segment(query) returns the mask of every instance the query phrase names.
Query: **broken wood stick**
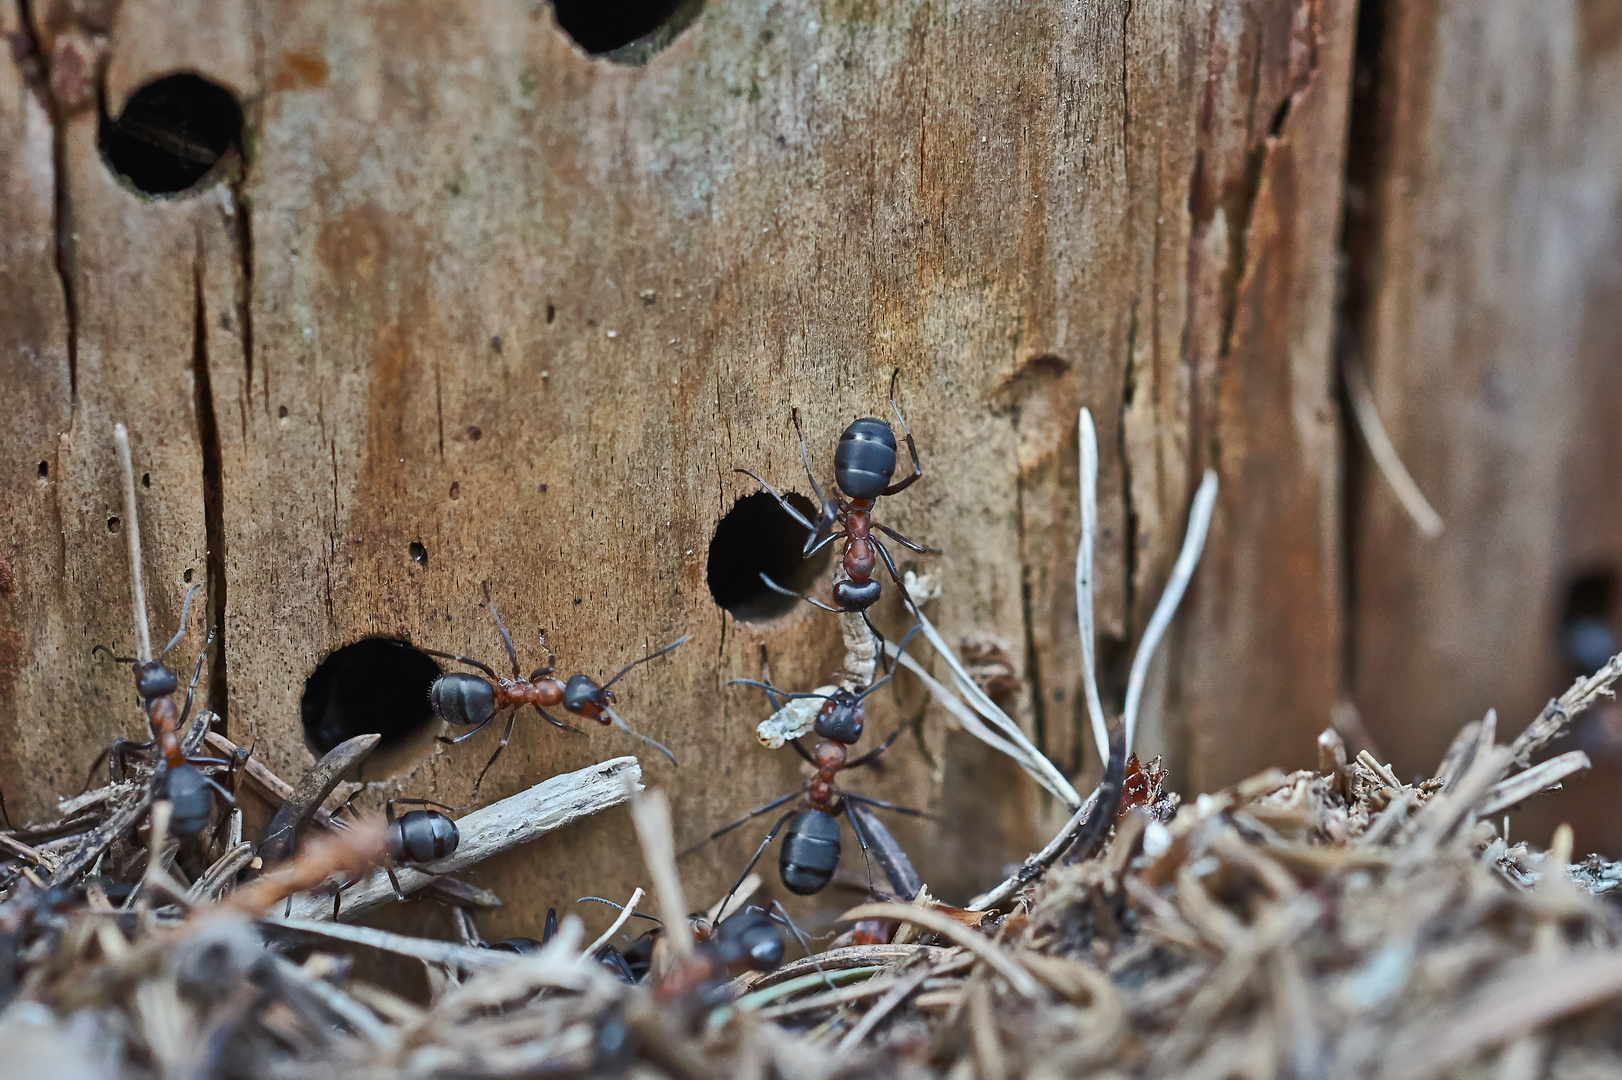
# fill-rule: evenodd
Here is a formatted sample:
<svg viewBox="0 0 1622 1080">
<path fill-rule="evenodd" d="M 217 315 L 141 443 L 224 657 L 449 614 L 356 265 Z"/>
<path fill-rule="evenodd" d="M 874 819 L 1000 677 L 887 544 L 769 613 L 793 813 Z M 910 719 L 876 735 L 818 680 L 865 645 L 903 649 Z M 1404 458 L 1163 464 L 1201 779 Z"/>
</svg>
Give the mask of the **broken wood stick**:
<svg viewBox="0 0 1622 1080">
<path fill-rule="evenodd" d="M 460 838 L 456 852 L 443 860 L 422 866 L 399 866 L 394 869 L 403 893 L 420 890 L 437 876 L 454 873 L 496 854 L 532 840 L 579 819 L 628 801 L 632 789 L 640 790 L 641 769 L 636 757 L 620 757 L 552 778 L 456 820 Z M 341 893 L 341 918 L 350 918 L 394 899 L 394 890 L 384 869 L 377 869 Z M 292 897 L 287 918 L 330 922 L 333 917 L 332 895 L 306 892 Z"/>
</svg>

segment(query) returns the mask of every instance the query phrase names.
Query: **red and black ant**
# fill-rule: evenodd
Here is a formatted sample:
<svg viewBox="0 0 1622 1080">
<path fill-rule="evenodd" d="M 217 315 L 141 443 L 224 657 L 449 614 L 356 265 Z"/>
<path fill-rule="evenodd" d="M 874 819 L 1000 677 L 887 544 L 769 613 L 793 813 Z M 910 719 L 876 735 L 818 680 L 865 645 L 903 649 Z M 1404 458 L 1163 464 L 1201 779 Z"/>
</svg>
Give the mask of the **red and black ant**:
<svg viewBox="0 0 1622 1080">
<path fill-rule="evenodd" d="M 233 761 L 186 755 L 180 743 L 180 731 L 186 724 L 212 632 L 198 660 L 182 706 L 178 711 L 172 697 L 178 690 L 178 678 L 162 664 L 162 658 L 180 642 L 185 632 L 185 622 L 193 595 L 201 585 L 197 584 L 186 592 L 178 631 L 155 660 L 116 656 L 103 645 L 94 645 L 91 653 L 102 652 L 115 662 L 131 664 L 139 697 L 153 738 L 140 744 L 119 738 L 99 755 L 91 767 L 87 788 L 101 762 L 111 760 L 122 773 L 126 757 L 155 758 L 155 782 L 158 792 L 172 802 L 171 827 L 177 834 L 191 836 L 201 833 L 212 821 L 211 791 L 233 806 L 235 798 L 217 782 L 203 774 L 196 765 L 231 766 Z"/>
<path fill-rule="evenodd" d="M 847 425 L 839 439 L 834 457 L 836 486 L 833 500 L 824 496 L 813 475 L 798 410 L 792 412 L 808 480 L 822 512 L 814 525 L 765 480 L 746 469 L 734 470 L 755 479 L 809 535 L 801 553 L 806 559 L 834 540 L 843 539 L 842 568 L 846 577 L 833 585 L 834 606 L 781 586 L 762 571 L 760 578 L 773 591 L 805 600 L 824 610 L 843 613 L 858 611 L 867 622 L 867 610 L 881 597 L 881 584 L 871 577 L 880 557 L 907 604 L 912 605 L 891 554 L 872 532 L 874 528 L 915 553 L 938 553 L 870 519 L 877 499 L 902 493 L 923 475 L 914 440 L 894 401 L 899 368 L 892 375 L 889 404 L 903 433 L 912 464 L 912 474 L 892 483 L 898 459 L 896 434 L 886 420 L 866 416 Z"/>
<path fill-rule="evenodd" d="M 499 744 L 477 779 L 473 795 L 476 800 L 483 778 L 507 746 L 516 724 L 517 709 L 528 704 L 552 725 L 571 731 L 578 730 L 548 714 L 544 707 L 561 706 L 571 714 L 615 726 L 662 752 L 675 765 L 675 756 L 662 744 L 633 730 L 610 706 L 617 700 L 609 688 L 633 668 L 671 652 L 689 639 L 685 636 L 648 655 L 629 663 L 603 685 L 583 674 L 572 675 L 565 684 L 552 676 L 557 659 L 541 634 L 541 643 L 549 661 L 526 677 L 521 675 L 513 643 L 486 589 L 486 601 L 497 626 L 512 667 L 512 679 L 501 678 L 488 664 L 460 655 L 425 649 L 426 654 L 474 667 L 488 676 L 484 679 L 466 672 L 449 672 L 435 679 L 429 694 L 432 710 L 448 724 L 472 729 L 453 738 L 440 738 L 443 743 L 455 744 L 468 739 L 490 724 L 501 710 L 513 709 Z"/>
<path fill-rule="evenodd" d="M 765 682 L 744 679 L 732 680 L 732 684 L 755 686 L 766 690 L 775 708 L 781 708 L 780 699 L 824 698 L 824 704 L 814 719 L 814 732 L 823 740 L 808 752 L 797 738 L 789 741 L 796 751 L 818 771 L 797 791 L 786 793 L 711 834 L 699 847 L 800 795 L 800 807 L 786 812 L 770 830 L 727 895 L 727 901 L 747 877 L 774 838 L 788 824 L 780 851 L 779 875 L 784 887 L 801 896 L 819 892 L 830 883 L 842 853 L 837 815 L 845 813 L 866 859 L 871 846 L 854 807 L 871 807 L 919 817 L 931 817 L 925 812 L 839 790 L 835 777 L 842 770 L 873 766 L 900 735 L 899 727 L 876 748 L 850 761 L 846 749 L 861 739 L 865 718 L 864 699 L 891 680 L 894 669 L 860 692 L 840 689 L 830 694 L 783 691 Z M 916 624 L 898 648 L 898 659 L 919 628 Z"/>
</svg>

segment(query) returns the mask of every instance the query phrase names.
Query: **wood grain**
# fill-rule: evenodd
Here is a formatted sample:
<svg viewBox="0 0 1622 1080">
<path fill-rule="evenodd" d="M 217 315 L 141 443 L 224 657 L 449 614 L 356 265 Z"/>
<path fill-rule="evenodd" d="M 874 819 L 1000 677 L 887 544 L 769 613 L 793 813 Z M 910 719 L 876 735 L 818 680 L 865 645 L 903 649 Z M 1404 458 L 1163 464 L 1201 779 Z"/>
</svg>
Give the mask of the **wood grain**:
<svg viewBox="0 0 1622 1080">
<path fill-rule="evenodd" d="M 251 155 L 242 179 L 181 200 L 142 201 L 117 184 L 95 155 L 93 114 L 58 120 L 64 152 L 53 164 L 51 114 L 13 66 L 0 124 L 30 133 L 30 174 L 67 180 L 74 295 L 65 302 L 49 254 L 64 222 L 49 199 L 6 209 L 39 239 L 14 258 L 41 314 L 6 326 L 40 353 L 34 436 L 4 431 L 8 480 L 66 523 L 19 533 L 14 560 L 48 588 L 7 610 L 17 658 L 55 657 L 6 699 L 0 745 L 18 746 L 17 780 L 36 809 L 97 742 L 135 722 L 120 675 L 89 664 L 89 642 L 119 635 L 125 577 L 98 507 L 117 494 L 100 442 L 116 413 L 151 455 L 149 591 L 170 604 L 212 540 L 225 643 L 214 692 L 230 737 L 287 777 L 310 761 L 298 721 L 303 679 L 330 650 L 373 634 L 494 659 L 500 645 L 481 603 L 486 581 L 532 667 L 542 627 L 566 670 L 600 675 L 684 632 L 690 644 L 622 682 L 624 714 L 684 761 L 680 772 L 645 756 L 646 782 L 670 790 L 681 844 L 801 781 L 795 758 L 762 750 L 749 734 L 767 706 L 725 680 L 756 675 L 763 642 L 784 685 L 819 684 L 840 653 L 834 620 L 807 609 L 769 623 L 740 624 L 711 603 L 704 566 L 715 523 L 751 486 L 736 466 L 804 491 L 789 409 L 799 408 L 825 484 L 834 437 L 854 415 L 880 413 L 892 369 L 928 472 L 881 520 L 946 552 L 919 562 L 946 581 L 932 616 L 951 638 L 975 632 L 1002 645 L 1022 683 L 1013 711 L 1068 770 L 1094 767 L 1085 745 L 1071 577 L 1077 528 L 1075 410 L 1093 408 L 1103 445 L 1098 574 L 1106 690 L 1119 697 L 1133 644 L 1175 554 L 1191 487 L 1207 463 L 1223 471 L 1223 509 L 1144 735 L 1195 785 L 1215 784 L 1313 743 L 1339 679 L 1337 441 L 1329 335 L 1352 14 L 1345 0 L 1037 3 L 714 3 L 667 49 L 639 68 L 588 58 L 556 28 L 545 5 L 377 3 L 360 9 L 290 1 L 122 10 L 107 41 L 109 92 L 126 96 L 154 73 L 194 70 L 244 95 Z M 866 790 L 946 814 L 947 827 L 897 827 L 935 893 L 970 896 L 1055 825 L 1059 809 L 932 712 Z M 584 892 L 626 895 L 640 874 L 628 825 L 612 814 L 488 863 L 477 878 L 508 901 L 486 934 L 532 932 L 539 911 Z M 608 729 L 568 737 L 526 717 L 483 789 L 486 800 L 634 746 Z M 459 803 L 494 743 L 493 733 L 408 766 L 392 789 Z M 753 845 L 745 831 L 683 865 L 695 903 L 713 899 Z M 34 445 L 66 431 L 73 454 L 63 480 L 36 492 Z M 77 397 L 65 383 L 64 311 L 77 325 Z M 911 710 L 878 699 L 870 726 L 881 735 Z M 901 625 L 891 587 L 878 621 Z"/>
</svg>

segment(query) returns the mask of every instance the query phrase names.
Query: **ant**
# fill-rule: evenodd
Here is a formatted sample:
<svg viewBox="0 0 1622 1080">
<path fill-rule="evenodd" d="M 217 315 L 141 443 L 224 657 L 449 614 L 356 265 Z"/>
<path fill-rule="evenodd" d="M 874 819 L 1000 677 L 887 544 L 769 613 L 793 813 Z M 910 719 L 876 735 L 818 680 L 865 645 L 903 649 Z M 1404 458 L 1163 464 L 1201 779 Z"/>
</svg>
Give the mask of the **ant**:
<svg viewBox="0 0 1622 1080">
<path fill-rule="evenodd" d="M 787 947 L 779 927 L 789 929 L 808 957 L 813 951 L 803 932 L 794 924 L 780 903 L 774 900 L 766 909 L 752 904 L 714 923 L 702 915 L 691 915 L 686 922 L 698 951 L 693 971 L 672 973 L 672 977 L 686 989 L 694 989 L 694 983 L 723 990 L 726 978 L 749 971 L 770 972 L 782 965 Z M 642 935 L 622 953 L 608 945 L 597 958 L 630 982 L 642 982 L 651 968 L 654 945 L 665 928 L 659 919 L 634 910 L 631 915 L 657 924 L 655 928 Z M 598 896 L 581 897 L 577 902 L 595 902 L 624 911 L 623 906 Z M 667 995 L 671 987 L 660 987 Z"/>
<path fill-rule="evenodd" d="M 891 554 L 871 530 L 876 529 L 915 553 L 937 553 L 870 519 L 877 499 L 899 494 L 923 476 L 914 440 L 895 403 L 895 390 L 900 368 L 892 374 L 889 403 L 904 436 L 912 466 L 911 475 L 892 483 L 898 459 L 898 443 L 889 422 L 873 417 L 858 418 L 843 430 L 835 450 L 835 490 L 833 500 L 825 498 L 812 472 L 798 409 L 792 411 L 807 476 L 822 513 L 814 525 L 768 482 L 746 469 L 734 470 L 754 479 L 809 534 L 801 554 L 806 559 L 834 540 L 843 539 L 842 567 L 845 577 L 833 586 L 835 606 L 783 587 L 762 572 L 760 577 L 771 590 L 804 600 L 823 610 L 841 613 L 858 612 L 877 637 L 866 612 L 881 596 L 881 584 L 872 577 L 877 564 L 875 550 L 909 606 L 911 602 Z"/>
<path fill-rule="evenodd" d="M 514 644 L 499 615 L 486 587 L 486 602 L 498 628 L 512 667 L 512 679 L 501 678 L 490 666 L 465 656 L 432 650 L 422 650 L 429 655 L 472 666 L 483 672 L 487 679 L 465 672 L 452 672 L 441 675 L 432 683 L 429 696 L 432 709 L 445 723 L 472 729 L 453 738 L 441 737 L 440 741 L 454 745 L 477 734 L 505 709 L 513 709 L 499 744 L 477 779 L 472 797 L 476 800 L 483 779 L 508 744 L 516 723 L 518 708 L 528 704 L 553 726 L 572 731 L 578 730 L 547 713 L 544 707 L 562 705 L 570 714 L 613 725 L 662 752 L 674 765 L 678 764 L 670 750 L 658 742 L 633 730 L 610 706 L 617 700 L 609 688 L 636 666 L 667 654 L 689 640 L 687 635 L 627 665 L 603 685 L 583 674 L 571 675 L 566 684 L 553 677 L 557 659 L 541 634 L 541 644 L 549 660 L 526 678 L 521 675 Z"/>
<path fill-rule="evenodd" d="M 824 703 L 814 721 L 814 731 L 822 741 L 808 752 L 797 738 L 789 740 L 797 752 L 818 771 L 796 792 L 786 793 L 711 834 L 699 847 L 800 795 L 800 807 L 785 812 L 772 827 L 727 895 L 728 902 L 785 824 L 789 826 L 780 849 L 779 876 L 784 886 L 800 896 L 818 893 L 830 883 L 842 852 L 837 816 L 845 813 L 866 859 L 871 847 L 854 808 L 861 805 L 921 817 L 930 817 L 924 812 L 839 790 L 835 778 L 840 771 L 874 765 L 901 734 L 898 727 L 881 745 L 850 761 L 846 749 L 861 739 L 865 718 L 864 699 L 893 678 L 894 668 L 860 693 L 842 689 L 827 695 L 814 692 L 788 693 L 762 681 L 739 679 L 732 683 L 763 688 L 776 708 L 780 698 L 824 698 Z M 897 654 L 898 660 L 919 628 L 916 624 L 903 640 Z M 871 887 L 871 862 L 867 868 Z"/>
<path fill-rule="evenodd" d="M 172 803 L 171 828 L 179 835 L 198 836 L 212 821 L 211 791 L 235 806 L 234 797 L 216 781 L 200 772 L 198 765 L 230 766 L 232 762 L 224 759 L 188 756 L 181 746 L 179 732 L 186 724 L 212 632 L 200 655 L 182 707 L 178 711 L 172 697 L 179 689 L 177 677 L 162 664 L 163 657 L 182 640 L 191 601 L 200 583 L 187 590 L 180 619 L 180 628 L 156 659 L 143 661 L 132 657 L 119 657 L 100 644 L 93 646 L 92 655 L 99 651 L 116 663 L 131 663 L 139 695 L 153 738 L 140 744 L 119 738 L 99 755 L 91 767 L 86 790 L 103 761 L 114 760 L 122 773 L 126 757 L 156 757 L 155 780 L 157 792 Z"/>
</svg>

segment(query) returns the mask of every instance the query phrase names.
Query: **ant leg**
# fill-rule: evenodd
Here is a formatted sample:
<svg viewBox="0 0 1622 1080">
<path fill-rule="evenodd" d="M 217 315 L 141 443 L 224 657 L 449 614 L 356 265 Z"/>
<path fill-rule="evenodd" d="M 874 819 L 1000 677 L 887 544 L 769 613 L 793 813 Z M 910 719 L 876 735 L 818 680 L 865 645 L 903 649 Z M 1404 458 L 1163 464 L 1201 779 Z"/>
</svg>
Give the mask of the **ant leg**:
<svg viewBox="0 0 1622 1080">
<path fill-rule="evenodd" d="M 733 896 L 741 886 L 785 823 L 794 816 L 795 811 L 791 810 L 781 816 L 773 826 L 743 870 L 739 877 L 716 910 L 726 911 Z"/>
<path fill-rule="evenodd" d="M 95 644 L 92 648 L 92 657 L 98 652 L 105 653 L 110 660 L 116 663 L 140 663 L 137 657 L 123 657 L 114 655 L 112 651 L 103 645 Z"/>
<path fill-rule="evenodd" d="M 858 695 L 858 700 L 863 700 L 891 680 L 897 668 L 887 666 L 885 675 L 871 684 Z M 921 624 L 915 624 L 903 639 L 897 653 L 897 662 L 899 662 L 912 638 L 921 628 Z"/>
<path fill-rule="evenodd" d="M 544 922 L 541 941 L 543 945 L 548 944 L 555 938 L 558 932 L 559 923 L 556 908 L 549 908 Z"/>
<path fill-rule="evenodd" d="M 881 541 L 873 537 L 873 544 L 878 550 L 892 579 L 900 592 L 903 600 L 907 607 L 917 616 L 918 612 L 917 605 L 903 582 L 891 555 Z"/>
<path fill-rule="evenodd" d="M 472 800 L 477 801 L 479 792 L 486 774 L 505 749 L 515 728 L 517 714 L 515 709 L 510 715 L 502 737 L 496 749 L 487 762 L 477 779 L 472 795 Z"/>
<path fill-rule="evenodd" d="M 864 608 L 860 613 L 862 620 L 870 633 L 877 642 L 877 653 L 884 675 L 880 682 L 887 680 L 890 676 L 891 669 L 886 650 L 886 640 L 884 636 L 871 622 L 866 610 Z"/>
<path fill-rule="evenodd" d="M 883 532 L 896 542 L 916 553 L 938 555 L 943 553 L 941 549 L 931 548 L 920 544 L 898 533 L 894 530 L 884 525 L 874 522 L 873 526 Z"/>
<path fill-rule="evenodd" d="M 847 794 L 843 797 L 856 805 L 865 806 L 870 806 L 889 811 L 933 821 L 939 823 L 943 823 L 944 819 L 935 814 L 913 808 L 900 806 L 886 801 L 864 796 L 855 796 Z"/>
<path fill-rule="evenodd" d="M 458 811 L 461 807 L 452 807 L 438 801 L 416 798 L 392 798 L 386 801 L 386 812 L 389 820 L 393 821 L 392 812 L 393 806 L 397 804 L 431 806 L 453 813 Z"/>
<path fill-rule="evenodd" d="M 884 752 L 892 746 L 904 729 L 898 727 L 878 746 L 854 759 L 847 762 L 844 767 L 846 770 L 873 765 L 879 759 Z"/>
<path fill-rule="evenodd" d="M 204 777 L 205 782 L 229 805 L 236 806 L 236 801 L 233 795 L 210 777 Z"/>
<path fill-rule="evenodd" d="M 483 585 L 487 604 L 495 621 L 511 664 L 514 679 L 520 678 L 520 672 L 514 645 L 508 632 L 502 623 L 490 595 L 488 582 Z"/>
<path fill-rule="evenodd" d="M 15 827 L 12 822 L 6 809 L 3 793 L 0 793 L 0 817 L 4 818 L 7 829 L 15 831 Z"/>
<path fill-rule="evenodd" d="M 805 749 L 799 738 L 788 741 L 801 758 L 815 767 L 816 763 L 810 752 Z"/>
<path fill-rule="evenodd" d="M 428 655 L 467 665 L 479 670 L 492 680 L 499 680 L 500 676 L 488 665 L 481 662 L 461 655 L 424 648 L 419 651 Z"/>
<path fill-rule="evenodd" d="M 392 865 L 385 863 L 384 868 L 388 877 L 397 899 L 403 901 L 406 899 Z"/>
<path fill-rule="evenodd" d="M 867 873 L 869 893 L 875 892 L 872 874 L 872 860 L 869 843 L 864 833 L 859 817 L 853 810 L 855 804 L 848 795 L 842 794 L 839 808 L 850 821 L 863 855 Z"/>
<path fill-rule="evenodd" d="M 885 496 L 895 495 L 906 489 L 923 475 L 923 470 L 919 462 L 914 439 L 910 432 L 895 403 L 894 394 L 896 382 L 899 375 L 899 367 L 892 374 L 890 401 L 890 405 L 903 432 L 914 470 L 911 475 L 885 489 L 880 495 Z"/>
<path fill-rule="evenodd" d="M 188 719 L 193 701 L 193 695 L 207 656 L 207 650 L 214 640 L 215 634 L 211 631 L 205 643 L 203 651 L 199 655 L 192 678 L 188 686 L 182 709 L 176 726 L 177 730 L 184 727 Z M 175 644 L 171 642 L 170 648 Z"/>
<path fill-rule="evenodd" d="M 800 791 L 796 790 L 783 795 L 749 812 L 739 819 L 709 835 L 706 839 L 681 853 L 681 857 L 685 857 L 698 850 L 708 843 L 755 818 L 776 808 L 799 795 Z"/>
<path fill-rule="evenodd" d="M 584 733 L 580 729 L 561 721 L 549 714 L 538 705 L 532 705 L 536 712 L 545 720 L 552 725 L 567 731 L 578 734 Z"/>
<path fill-rule="evenodd" d="M 802 513 L 786 500 L 784 496 L 769 484 L 757 475 L 745 469 L 735 469 L 734 471 L 748 476 L 761 485 L 763 489 L 774 497 L 782 509 L 804 528 L 815 536 L 820 534 L 820 527 L 811 523 Z"/>
<path fill-rule="evenodd" d="M 799 441 L 802 454 L 802 462 L 805 468 L 807 477 L 817 502 L 824 510 L 825 515 L 827 511 L 828 502 L 816 481 L 809 463 L 807 446 L 797 408 L 790 410 Z"/>
<path fill-rule="evenodd" d="M 845 609 L 835 607 L 802 593 L 791 590 L 778 584 L 762 571 L 759 576 L 763 583 L 772 591 L 804 601 L 822 610 L 837 613 L 845 613 Z"/>
<path fill-rule="evenodd" d="M 471 730 L 453 738 L 439 736 L 438 741 L 445 744 L 455 745 L 470 738 L 480 732 L 494 720 L 494 714 L 489 718 L 475 726 Z"/>
</svg>

